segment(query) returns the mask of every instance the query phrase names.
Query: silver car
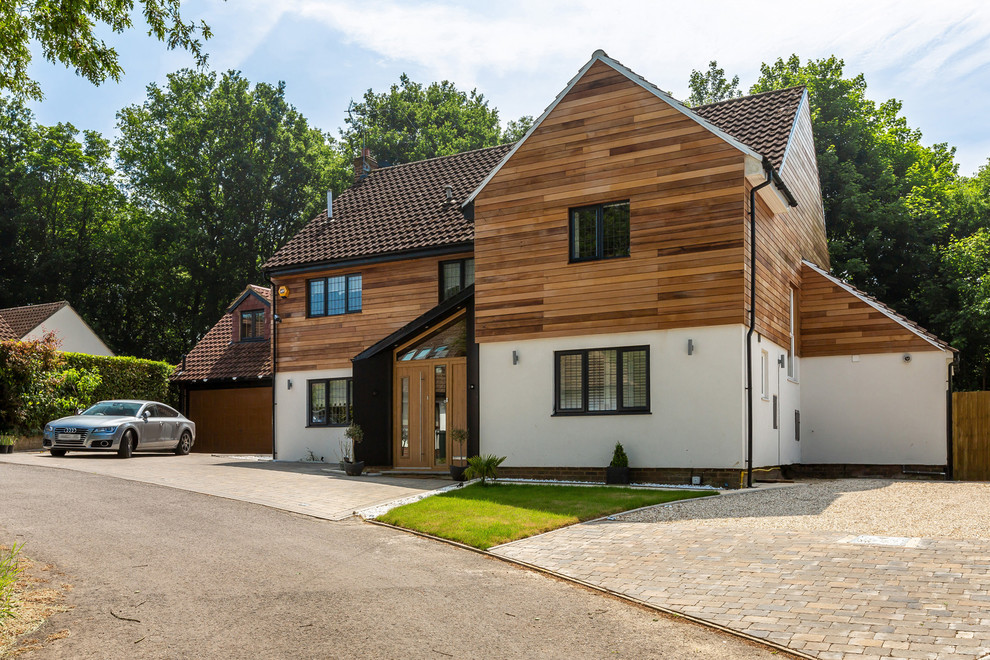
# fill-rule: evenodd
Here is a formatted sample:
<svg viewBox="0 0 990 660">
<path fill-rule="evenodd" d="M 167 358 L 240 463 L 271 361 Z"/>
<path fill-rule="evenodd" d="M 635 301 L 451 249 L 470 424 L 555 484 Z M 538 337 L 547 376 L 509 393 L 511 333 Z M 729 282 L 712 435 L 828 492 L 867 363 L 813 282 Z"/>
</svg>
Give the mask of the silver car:
<svg viewBox="0 0 990 660">
<path fill-rule="evenodd" d="M 47 423 L 44 429 L 43 446 L 49 449 L 53 456 L 63 456 L 69 451 L 93 451 L 116 452 L 120 458 L 129 458 L 134 451 L 167 450 L 179 455 L 189 454 L 195 440 L 195 423 L 169 406 L 158 402 L 134 400 L 110 400 L 97 403 L 78 415 L 66 417 Z"/>
</svg>

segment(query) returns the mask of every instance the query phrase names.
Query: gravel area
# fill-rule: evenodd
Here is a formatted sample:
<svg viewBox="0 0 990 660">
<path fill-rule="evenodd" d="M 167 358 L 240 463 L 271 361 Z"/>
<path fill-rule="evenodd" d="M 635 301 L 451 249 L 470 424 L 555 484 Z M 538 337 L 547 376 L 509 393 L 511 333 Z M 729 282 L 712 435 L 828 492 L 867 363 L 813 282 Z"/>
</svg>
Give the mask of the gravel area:
<svg viewBox="0 0 990 660">
<path fill-rule="evenodd" d="M 826 531 L 888 536 L 955 539 L 990 539 L 990 483 L 968 483 L 852 479 L 848 480 L 810 481 L 798 486 L 761 492 L 684 501 L 675 505 L 664 505 L 616 516 L 615 519 L 628 522 L 704 521 L 705 526 L 740 527 L 771 530 Z"/>
</svg>

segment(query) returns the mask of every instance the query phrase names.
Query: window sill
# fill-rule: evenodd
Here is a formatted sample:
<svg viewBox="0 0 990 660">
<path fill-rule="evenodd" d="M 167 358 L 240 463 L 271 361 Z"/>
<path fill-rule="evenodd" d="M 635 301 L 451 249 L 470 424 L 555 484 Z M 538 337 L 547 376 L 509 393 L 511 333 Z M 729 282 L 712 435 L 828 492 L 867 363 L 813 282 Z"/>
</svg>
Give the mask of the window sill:
<svg viewBox="0 0 990 660">
<path fill-rule="evenodd" d="M 596 411 L 592 412 L 580 411 L 556 411 L 551 414 L 551 417 L 581 417 L 604 416 L 627 415 L 648 415 L 653 413 L 649 410 L 623 410 L 621 411 Z"/>
<path fill-rule="evenodd" d="M 789 377 L 787 377 L 786 380 L 791 383 L 794 384 L 799 384 L 799 380 L 795 378 Z"/>
<path fill-rule="evenodd" d="M 311 429 L 315 429 L 338 428 L 346 428 L 351 425 L 348 423 L 343 423 L 341 424 L 307 424 L 304 428 Z"/>
</svg>

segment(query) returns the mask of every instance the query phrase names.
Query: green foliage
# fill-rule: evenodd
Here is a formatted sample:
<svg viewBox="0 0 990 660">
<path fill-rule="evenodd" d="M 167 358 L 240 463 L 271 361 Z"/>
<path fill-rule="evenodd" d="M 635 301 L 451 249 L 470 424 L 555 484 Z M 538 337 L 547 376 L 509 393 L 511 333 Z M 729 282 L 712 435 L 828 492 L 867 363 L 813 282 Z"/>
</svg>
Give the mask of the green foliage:
<svg viewBox="0 0 990 660">
<path fill-rule="evenodd" d="M 48 334 L 43 339 L 24 342 L 0 341 L 0 428 L 15 429 L 28 433 L 36 433 L 50 420 L 71 414 L 100 400 L 120 398 L 139 398 L 156 400 L 175 405 L 178 395 L 169 380 L 173 367 L 165 363 L 126 357 L 96 356 L 58 352 L 58 343 L 54 335 Z"/>
<path fill-rule="evenodd" d="M 0 547 L 0 623 L 3 619 L 13 617 L 14 595 L 14 588 L 23 570 L 18 560 L 21 547 L 14 543 L 9 549 Z"/>
<path fill-rule="evenodd" d="M 399 84 L 393 84 L 387 92 L 377 94 L 368 88 L 362 101 L 354 104 L 345 121 L 347 126 L 340 133 L 352 153 L 358 154 L 363 147 L 367 148 L 380 165 L 389 165 L 454 154 L 465 151 L 499 145 L 502 140 L 497 110 L 489 107 L 486 99 L 474 89 L 469 93 L 459 91 L 453 83 L 446 81 L 432 83 L 427 86 L 411 81 L 406 74 L 401 74 Z"/>
<path fill-rule="evenodd" d="M 519 141 L 530 129 L 534 123 L 534 118 L 529 115 L 525 115 L 516 120 L 510 120 L 507 124 L 506 128 L 502 136 L 501 142 L 506 143 L 513 143 Z"/>
<path fill-rule="evenodd" d="M 988 385 L 988 364 L 990 360 L 990 228 L 980 228 L 970 236 L 953 240 L 942 250 L 950 285 L 956 303 L 949 320 L 956 347 L 965 352 L 973 363 L 975 385 L 985 390 Z"/>
<path fill-rule="evenodd" d="M 43 96 L 40 85 L 29 75 L 32 42 L 39 44 L 43 55 L 48 61 L 74 68 L 77 74 L 98 85 L 108 79 L 119 82 L 123 72 L 116 50 L 101 39 L 107 28 L 118 34 L 133 27 L 134 2 L 117 0 L 18 0 L 0 3 L 0 89 L 40 100 Z M 210 27 L 204 23 L 185 22 L 180 15 L 180 0 L 141 0 L 143 18 L 149 28 L 149 33 L 172 49 L 180 48 L 194 55 L 199 65 L 205 64 L 207 58 L 197 34 L 208 40 L 211 35 Z"/>
<path fill-rule="evenodd" d="M 496 457 L 495 455 L 489 454 L 489 455 L 469 457 L 468 461 L 468 465 L 464 475 L 469 479 L 480 478 L 482 487 L 486 485 L 488 477 L 493 480 L 497 480 L 497 470 L 507 457 Z"/>
<path fill-rule="evenodd" d="M 478 483 L 395 508 L 378 518 L 384 522 L 446 538 L 484 549 L 569 525 L 632 509 L 684 499 L 714 495 L 711 491 L 667 491 L 608 487 L 505 484 L 484 488 Z"/>
<path fill-rule="evenodd" d="M 610 463 L 610 467 L 629 467 L 628 458 L 621 443 L 617 442 L 614 449 L 612 458 Z"/>
<path fill-rule="evenodd" d="M 0 446 L 13 446 L 16 442 L 16 436 L 12 434 L 0 433 Z"/>
<path fill-rule="evenodd" d="M 728 99 L 742 96 L 739 86 L 739 75 L 734 76 L 730 82 L 726 79 L 724 69 L 718 67 L 717 61 L 711 60 L 707 71 L 692 70 L 689 79 L 690 96 L 687 101 L 688 106 L 698 106 L 717 102 Z"/>
</svg>

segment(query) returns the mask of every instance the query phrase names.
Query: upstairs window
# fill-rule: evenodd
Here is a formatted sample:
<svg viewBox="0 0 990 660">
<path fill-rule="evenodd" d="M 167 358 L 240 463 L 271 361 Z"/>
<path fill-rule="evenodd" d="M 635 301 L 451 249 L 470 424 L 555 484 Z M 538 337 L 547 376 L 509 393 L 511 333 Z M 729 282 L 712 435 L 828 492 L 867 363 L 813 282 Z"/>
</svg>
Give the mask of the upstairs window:
<svg viewBox="0 0 990 660">
<path fill-rule="evenodd" d="M 595 415 L 649 412 L 649 348 L 645 346 L 619 348 L 561 351 L 555 352 L 555 400 L 554 413 L 558 415 Z"/>
<path fill-rule="evenodd" d="M 340 315 L 350 313 L 360 312 L 362 308 L 362 276 L 358 274 L 352 274 L 309 280 L 307 292 L 308 302 L 308 317 Z"/>
<path fill-rule="evenodd" d="M 441 262 L 439 280 L 439 301 L 441 302 L 453 296 L 474 283 L 474 258 L 467 258 L 458 260 Z"/>
<path fill-rule="evenodd" d="M 262 309 L 256 310 L 242 311 L 240 315 L 240 341 L 263 339 L 264 335 L 265 311 Z"/>
<path fill-rule="evenodd" d="M 630 256 L 630 207 L 629 200 L 571 209 L 569 230 L 570 262 L 626 257 Z"/>
</svg>

